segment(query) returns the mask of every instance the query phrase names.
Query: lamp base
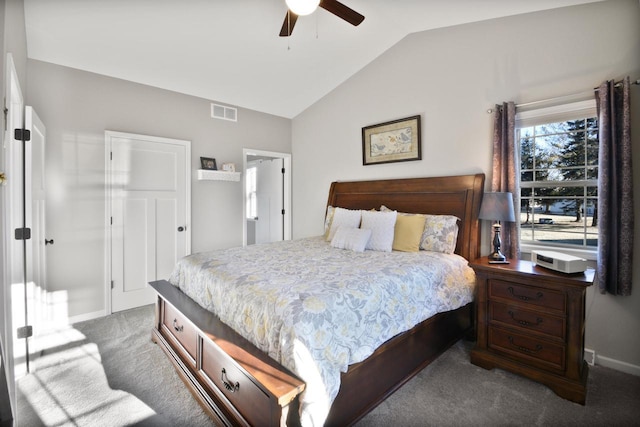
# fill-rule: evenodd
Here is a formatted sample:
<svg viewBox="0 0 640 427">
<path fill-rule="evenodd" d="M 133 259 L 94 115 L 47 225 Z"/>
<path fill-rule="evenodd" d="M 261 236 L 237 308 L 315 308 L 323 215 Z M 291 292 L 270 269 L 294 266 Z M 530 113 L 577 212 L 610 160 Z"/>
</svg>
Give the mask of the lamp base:
<svg viewBox="0 0 640 427">
<path fill-rule="evenodd" d="M 495 251 L 488 256 L 488 260 L 491 262 L 506 262 L 507 260 L 505 256 L 499 251 Z"/>
</svg>

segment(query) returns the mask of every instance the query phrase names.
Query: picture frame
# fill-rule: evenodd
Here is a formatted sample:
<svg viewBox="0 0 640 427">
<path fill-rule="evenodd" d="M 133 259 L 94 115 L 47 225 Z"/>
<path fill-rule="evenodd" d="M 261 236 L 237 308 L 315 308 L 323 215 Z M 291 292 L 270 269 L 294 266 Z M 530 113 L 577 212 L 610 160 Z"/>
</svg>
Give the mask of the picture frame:
<svg viewBox="0 0 640 427">
<path fill-rule="evenodd" d="M 206 170 L 217 170 L 216 158 L 200 157 L 201 165 L 201 169 Z"/>
<path fill-rule="evenodd" d="M 362 155 L 363 165 L 368 165 L 418 160 L 422 160 L 420 115 L 409 117 L 369 126 L 362 128 Z"/>
</svg>

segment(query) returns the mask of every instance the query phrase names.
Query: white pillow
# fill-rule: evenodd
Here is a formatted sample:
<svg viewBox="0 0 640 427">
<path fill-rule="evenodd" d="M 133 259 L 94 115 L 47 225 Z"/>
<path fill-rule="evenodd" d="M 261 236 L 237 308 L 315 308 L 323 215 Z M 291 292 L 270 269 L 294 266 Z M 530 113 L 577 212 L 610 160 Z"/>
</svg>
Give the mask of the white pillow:
<svg viewBox="0 0 640 427">
<path fill-rule="evenodd" d="M 337 229 L 342 226 L 352 228 L 358 228 L 360 224 L 361 218 L 361 210 L 352 210 L 336 207 L 334 210 L 333 216 L 329 230 L 326 239 L 328 241 L 332 241 Z"/>
<path fill-rule="evenodd" d="M 391 252 L 394 238 L 394 231 L 397 215 L 396 211 L 381 212 L 377 211 L 362 211 L 362 219 L 360 227 L 362 229 L 371 229 L 371 236 L 366 246 L 366 249 L 387 252 Z"/>
<path fill-rule="evenodd" d="M 364 252 L 367 243 L 371 235 L 371 230 L 366 229 L 352 228 L 342 226 L 337 229 L 333 238 L 331 241 L 331 246 L 341 249 L 346 249 L 358 252 Z"/>
</svg>

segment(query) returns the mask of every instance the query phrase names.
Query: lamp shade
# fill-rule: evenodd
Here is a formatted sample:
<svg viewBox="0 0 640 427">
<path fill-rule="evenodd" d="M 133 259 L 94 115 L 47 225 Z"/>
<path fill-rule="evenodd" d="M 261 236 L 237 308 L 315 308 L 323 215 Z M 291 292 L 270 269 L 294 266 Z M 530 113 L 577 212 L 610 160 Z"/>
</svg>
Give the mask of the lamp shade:
<svg viewBox="0 0 640 427">
<path fill-rule="evenodd" d="M 515 222 L 514 206 L 513 201 L 513 195 L 509 192 L 488 192 L 484 194 L 479 215 L 480 219 L 499 221 Z"/>
<path fill-rule="evenodd" d="M 317 8 L 321 0 L 285 0 L 288 7 L 291 11 L 297 15 L 301 16 L 308 15 L 314 12 Z"/>
</svg>

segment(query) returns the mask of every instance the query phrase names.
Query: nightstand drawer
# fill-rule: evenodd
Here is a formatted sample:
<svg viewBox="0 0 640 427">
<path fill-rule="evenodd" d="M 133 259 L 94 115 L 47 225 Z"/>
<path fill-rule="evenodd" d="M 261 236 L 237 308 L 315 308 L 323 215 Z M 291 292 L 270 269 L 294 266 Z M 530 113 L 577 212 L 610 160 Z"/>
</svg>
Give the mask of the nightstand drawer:
<svg viewBox="0 0 640 427">
<path fill-rule="evenodd" d="M 495 279 L 489 280 L 489 298 L 500 298 L 509 301 L 529 304 L 555 310 L 564 313 L 566 309 L 566 301 L 565 294 L 560 292 L 556 292 L 545 288 L 529 286 L 511 282 Z"/>
<path fill-rule="evenodd" d="M 185 356 L 190 356 L 189 360 L 192 366 L 195 366 L 195 359 L 197 352 L 197 345 L 198 335 L 194 326 L 176 310 L 169 304 L 165 303 L 162 329 L 165 335 L 169 335 L 169 338 L 173 338 L 178 341 L 185 353 Z"/>
<path fill-rule="evenodd" d="M 492 301 L 489 304 L 489 322 L 494 323 L 499 323 L 505 325 L 556 337 L 564 342 L 565 338 L 565 319 L 561 317 L 539 312 L 527 310 L 520 307 L 508 305 Z"/>
<path fill-rule="evenodd" d="M 563 372 L 565 368 L 565 348 L 563 345 L 555 344 L 530 336 L 514 333 L 495 327 L 489 327 L 488 336 L 488 346 L 493 350 L 504 352 L 521 359 L 526 359 L 529 364 L 545 368 L 552 368 Z"/>
</svg>

